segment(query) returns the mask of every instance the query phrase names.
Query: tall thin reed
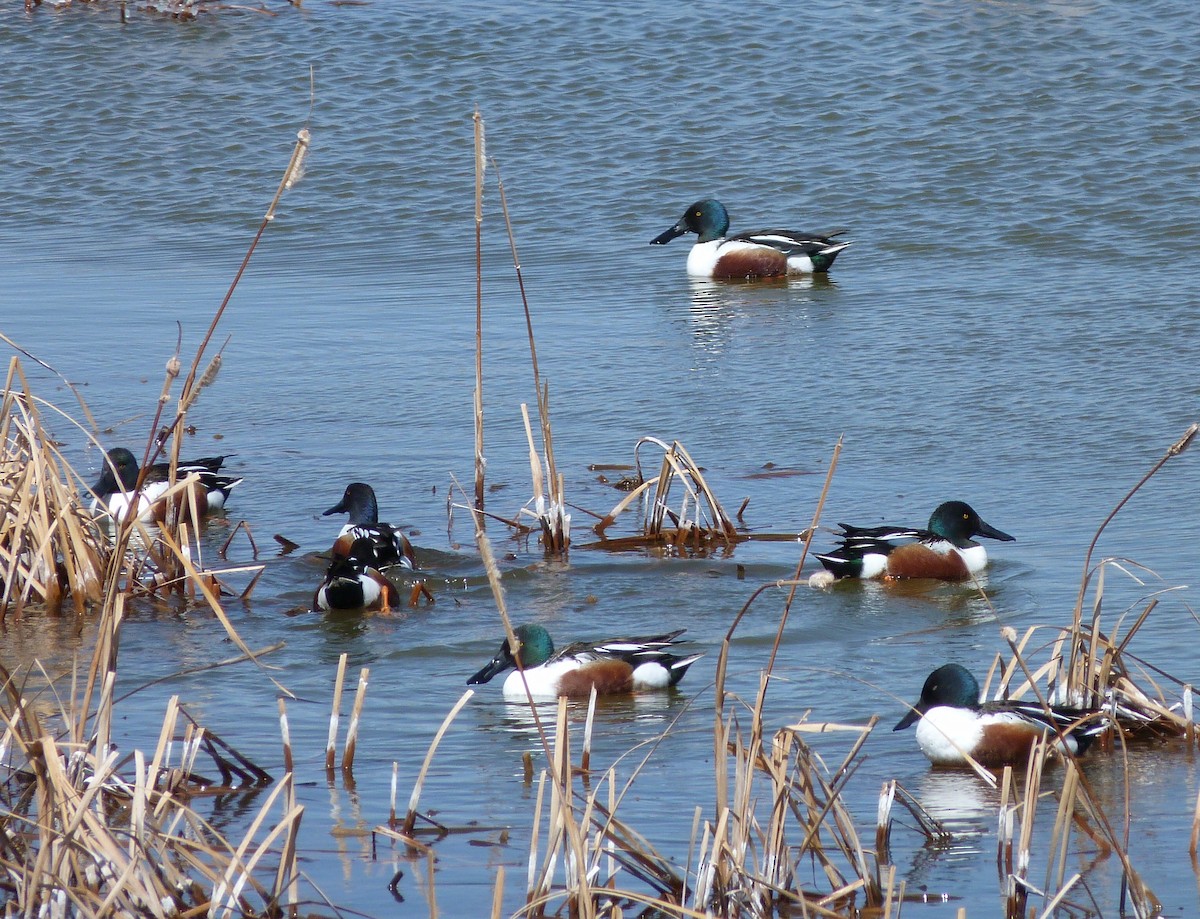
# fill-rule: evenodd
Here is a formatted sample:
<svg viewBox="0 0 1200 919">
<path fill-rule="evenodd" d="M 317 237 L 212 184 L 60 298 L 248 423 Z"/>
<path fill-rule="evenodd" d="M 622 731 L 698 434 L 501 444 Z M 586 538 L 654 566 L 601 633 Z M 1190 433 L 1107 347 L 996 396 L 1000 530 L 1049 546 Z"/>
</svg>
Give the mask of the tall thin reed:
<svg viewBox="0 0 1200 919">
<path fill-rule="evenodd" d="M 482 316 L 482 247 L 483 189 L 486 166 L 485 133 L 484 122 L 477 106 L 473 116 L 474 130 L 475 194 L 476 260 L 476 309 L 474 413 L 475 425 L 475 510 L 484 509 L 484 478 L 486 461 L 484 455 L 483 424 Z"/>
</svg>

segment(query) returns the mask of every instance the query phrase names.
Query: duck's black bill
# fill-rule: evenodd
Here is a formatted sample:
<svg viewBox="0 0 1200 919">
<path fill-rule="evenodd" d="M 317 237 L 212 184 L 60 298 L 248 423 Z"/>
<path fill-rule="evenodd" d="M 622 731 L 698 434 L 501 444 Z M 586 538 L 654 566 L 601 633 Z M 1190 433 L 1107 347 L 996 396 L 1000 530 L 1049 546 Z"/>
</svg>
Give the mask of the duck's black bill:
<svg viewBox="0 0 1200 919">
<path fill-rule="evenodd" d="M 467 680 L 467 685 L 478 685 L 487 683 L 499 673 L 505 670 L 509 665 L 499 656 L 497 656 L 475 674 Z"/>
<path fill-rule="evenodd" d="M 975 534 L 977 535 L 990 538 L 1000 541 L 1015 541 L 1015 537 L 1008 534 L 993 527 L 985 522 L 981 520 Z"/>
<path fill-rule="evenodd" d="M 328 516 L 337 513 L 343 513 L 347 512 L 344 499 L 337 504 L 324 512 L 323 512 L 322 516 Z"/>
<path fill-rule="evenodd" d="M 917 708 L 913 708 L 899 721 L 893 729 L 893 731 L 899 731 L 909 727 L 922 717 L 922 712 Z"/>
<path fill-rule="evenodd" d="M 676 238 L 684 234 L 688 229 L 685 222 L 681 221 L 650 241 L 650 245 L 664 245 Z"/>
</svg>

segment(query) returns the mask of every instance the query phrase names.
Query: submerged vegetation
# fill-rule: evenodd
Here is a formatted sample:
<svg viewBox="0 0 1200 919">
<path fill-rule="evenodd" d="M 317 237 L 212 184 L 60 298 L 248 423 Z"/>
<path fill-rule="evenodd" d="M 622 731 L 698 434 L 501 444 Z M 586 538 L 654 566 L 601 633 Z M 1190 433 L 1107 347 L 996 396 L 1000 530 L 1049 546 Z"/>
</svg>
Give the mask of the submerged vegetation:
<svg viewBox="0 0 1200 919">
<path fill-rule="evenodd" d="M 77 672 L 51 679 L 36 664 L 0 670 L 4 727 L 0 743 L 0 893 L 10 916 L 295 916 L 311 912 L 301 894 L 298 835 L 301 819 L 284 701 L 279 701 L 285 773 L 276 780 L 195 722 L 177 697 L 168 699 L 153 752 L 118 753 L 112 734 L 121 704 L 114 691 L 124 617 L 131 600 L 151 591 L 193 598 L 218 619 L 241 654 L 216 666 L 258 661 L 272 649 L 247 648 L 223 611 L 227 572 L 251 573 L 248 597 L 260 569 L 209 569 L 195 535 L 201 524 L 186 478 L 174 486 L 183 497 L 159 528 L 128 519 L 108 531 L 80 503 L 87 486 L 61 455 L 43 416 L 64 414 L 32 394 L 14 357 L 9 366 L 0 421 L 0 540 L 0 617 L 28 615 L 33 609 L 97 616 L 99 633 L 89 661 Z M 767 593 L 759 589 L 731 624 L 719 657 L 714 694 L 711 797 L 677 804 L 694 815 L 685 859 L 659 851 L 640 824 L 633 787 L 670 738 L 671 726 L 653 744 L 597 769 L 591 762 L 592 696 L 580 744 L 573 735 L 568 700 L 549 708 L 529 704 L 545 762 L 526 771 L 536 784 L 526 876 L 514 883 L 498 868 L 493 916 L 503 916 L 506 891 L 519 887 L 520 916 L 896 916 L 910 894 L 891 857 L 895 806 L 906 809 L 922 842 L 943 843 L 949 832 L 894 780 L 884 784 L 874 820 L 853 812 L 847 801 L 877 726 L 799 719 L 773 730 L 767 704 L 776 677 L 773 651 L 751 700 L 726 689 L 734 633 L 748 609 Z M 998 654 L 991 674 L 1003 699 L 1028 695 L 1047 705 L 1063 701 L 1103 709 L 1111 718 L 1108 755 L 1121 756 L 1143 736 L 1169 737 L 1190 750 L 1195 742 L 1190 688 L 1130 654 L 1129 644 L 1159 601 L 1104 628 L 1104 579 L 1114 560 L 1090 566 L 1090 551 L 1072 624 L 1004 633 L 1009 657 Z M 1152 916 L 1160 907 L 1133 864 L 1126 835 L 1131 813 L 1107 814 L 1079 766 L 1068 758 L 1048 784 L 1044 775 L 1059 757 L 1051 744 L 1037 744 L 1021 769 L 977 770 L 981 780 L 1001 787 L 997 840 L 998 894 L 1009 917 L 1066 910 L 1087 915 L 1086 878 L 1067 872 L 1068 856 L 1090 846 L 1119 863 L 1126 906 L 1136 916 Z M 645 436 L 634 447 L 635 478 L 627 495 L 595 524 L 595 548 L 706 554 L 723 551 L 748 535 L 726 511 L 683 443 Z M 539 374 L 528 302 L 524 303 L 542 448 L 525 409 L 533 496 L 510 520 L 483 510 L 482 336 L 477 303 L 476 477 L 471 519 L 505 633 L 515 642 L 484 518 L 503 519 L 520 538 L 536 532 L 550 556 L 569 552 L 571 519 L 554 455 L 548 384 Z M 166 410 L 182 368 L 172 357 L 141 465 L 163 454 L 177 468 L 185 416 L 220 364 L 205 352 L 237 284 L 235 277 L 179 389 L 174 414 Z M 434 845 L 451 830 L 418 809 L 424 781 L 441 739 L 471 694 L 459 699 L 433 738 L 402 818 L 395 807 L 374 832 L 429 863 L 430 886 L 435 876 Z M 198 801 L 220 792 L 255 803 L 236 839 L 223 834 L 197 811 Z M 341 763 L 343 774 L 351 773 L 369 672 L 360 673 Z M 334 770 L 346 660 L 343 656 L 337 675 L 325 768 Z M 778 619 L 781 637 L 825 492 L 805 534 L 776 534 L 802 543 L 800 560 L 789 593 Z M 309 141 L 305 130 L 258 234 L 269 224 L 280 196 L 296 181 Z M 636 504 L 642 512 L 637 533 L 613 537 L 607 531 Z M 485 174 L 481 120 L 476 116 L 477 219 Z M 658 474 L 646 479 L 641 468 L 643 447 L 662 451 Z M 1194 429 L 1167 453 L 1177 457 L 1195 435 Z"/>
</svg>

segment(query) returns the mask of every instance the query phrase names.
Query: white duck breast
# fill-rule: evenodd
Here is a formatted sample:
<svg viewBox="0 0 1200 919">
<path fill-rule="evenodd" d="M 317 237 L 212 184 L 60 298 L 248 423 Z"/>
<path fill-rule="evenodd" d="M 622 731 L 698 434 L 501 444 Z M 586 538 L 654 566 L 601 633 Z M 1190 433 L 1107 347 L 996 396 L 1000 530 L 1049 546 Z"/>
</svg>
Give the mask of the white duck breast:
<svg viewBox="0 0 1200 919">
<path fill-rule="evenodd" d="M 689 252 L 686 269 L 689 276 L 712 278 L 718 259 L 718 250 L 727 242 L 723 239 L 717 239 L 707 242 L 694 244 Z M 756 248 L 748 243 L 735 244 L 742 249 Z M 732 248 L 726 251 L 734 251 Z"/>
<path fill-rule="evenodd" d="M 984 545 L 975 545 L 965 548 L 957 549 L 965 564 L 969 572 L 973 574 L 977 574 L 983 571 L 987 566 L 987 554 Z"/>
<path fill-rule="evenodd" d="M 932 763 L 942 765 L 964 764 L 964 752 L 976 748 L 983 736 L 983 725 L 975 711 L 969 709 L 946 706 L 935 706 L 924 713 L 916 725 L 916 739 L 920 749 Z M 958 738 L 958 743 L 951 741 L 951 737 Z M 1013 716 L 1014 722 L 1020 720 Z"/>
<path fill-rule="evenodd" d="M 567 658 L 524 670 L 524 678 L 528 685 L 530 694 L 535 698 L 557 699 L 559 682 L 563 675 L 580 668 L 580 662 Z M 520 671 L 514 669 L 506 678 L 501 692 L 505 698 L 522 700 L 526 698 L 525 684 Z"/>
</svg>

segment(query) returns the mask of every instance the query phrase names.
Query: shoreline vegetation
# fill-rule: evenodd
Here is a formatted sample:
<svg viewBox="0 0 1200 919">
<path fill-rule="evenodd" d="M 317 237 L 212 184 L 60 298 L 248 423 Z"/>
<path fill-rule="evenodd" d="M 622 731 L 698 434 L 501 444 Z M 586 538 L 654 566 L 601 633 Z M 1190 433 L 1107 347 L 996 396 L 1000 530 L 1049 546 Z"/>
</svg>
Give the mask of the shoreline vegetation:
<svg viewBox="0 0 1200 919">
<path fill-rule="evenodd" d="M 47 417 L 99 445 L 86 405 L 84 424 L 32 393 L 17 356 L 10 359 L 0 423 L 0 493 L 5 513 L 0 532 L 0 618 L 49 614 L 95 617 L 99 633 L 90 659 L 75 672 L 51 676 L 35 661 L 1 665 L 0 900 L 9 916 L 308 916 L 340 913 L 303 877 L 298 839 L 304 808 L 297 803 L 295 764 L 289 737 L 286 688 L 276 683 L 285 772 L 273 777 L 197 722 L 177 695 L 167 698 L 157 743 L 122 754 L 114 745 L 113 726 L 128 695 L 115 695 L 125 610 L 145 592 L 176 594 L 210 609 L 241 653 L 210 666 L 257 665 L 277 647 L 247 648 L 223 609 L 228 574 L 250 575 L 248 598 L 260 567 L 209 568 L 196 538 L 201 522 L 188 478 L 173 483 L 173 510 L 159 528 L 128 519 L 108 530 L 84 511 L 86 484 L 60 452 Z M 892 832 L 914 832 L 931 847 L 944 844 L 950 834 L 894 779 L 884 784 L 874 822 L 851 812 L 845 800 L 877 723 L 843 724 L 804 717 L 774 729 L 766 712 L 775 658 L 840 451 L 837 444 L 810 526 L 801 534 L 767 534 L 802 546 L 793 578 L 754 589 L 721 642 L 713 700 L 713 782 L 708 799 L 678 804 L 693 809 L 692 834 L 682 852 L 660 853 L 641 832 L 632 786 L 673 732 L 606 765 L 591 763 L 593 694 L 581 732 L 571 724 L 582 703 L 530 704 L 542 752 L 526 761 L 526 781 L 535 789 L 526 877 L 511 878 L 496 868 L 493 916 L 893 916 L 911 896 L 890 857 Z M 1165 736 L 1187 751 L 1196 745 L 1189 687 L 1133 656 L 1127 647 L 1159 601 L 1103 625 L 1105 577 L 1132 567 L 1122 560 L 1093 561 L 1089 547 L 1071 624 L 1000 631 L 1006 649 L 994 656 L 986 695 L 1101 707 L 1112 721 L 1102 754 L 1127 759 L 1127 744 Z M 1008 918 L 1090 907 L 1085 877 L 1067 873 L 1068 856 L 1086 846 L 1120 865 L 1123 907 L 1133 916 L 1155 916 L 1160 904 L 1128 856 L 1129 811 L 1108 814 L 1077 763 L 1039 742 L 1024 768 L 974 771 L 1000 791 L 997 840 L 998 892 Z M 741 509 L 731 518 L 682 444 L 646 436 L 634 447 L 634 475 L 620 484 L 629 493 L 606 514 L 591 513 L 596 541 L 577 548 L 716 554 L 746 537 Z M 518 540 L 537 535 L 547 556 L 570 552 L 570 514 L 553 451 L 548 382 L 538 372 L 532 320 L 522 287 L 541 442 L 540 452 L 524 405 L 533 495 L 513 520 L 483 509 L 482 465 L 465 504 L 505 632 L 515 642 L 486 520 L 502 522 Z M 310 138 L 303 128 L 273 202 L 183 378 L 178 348 L 170 360 L 140 466 L 164 456 L 175 470 L 188 412 L 221 366 L 208 350 L 225 308 L 282 195 L 300 178 Z M 432 740 L 402 814 L 393 778 L 392 811 L 372 832 L 428 865 L 429 909 L 436 916 L 436 842 L 451 832 L 494 833 L 477 827 L 447 827 L 419 809 L 424 781 L 442 738 L 469 698 L 468 689 L 450 711 Z M 725 690 L 738 625 L 780 588 L 786 589 L 775 645 L 752 700 Z M 351 775 L 369 672 L 360 672 L 339 763 L 337 752 L 346 664 L 344 655 L 336 676 L 325 768 Z M 217 793 L 253 802 L 236 838 L 222 834 L 192 804 Z M 486 168 L 482 120 L 476 112 L 477 219 L 481 221 Z M 632 535 L 608 538 L 605 531 L 635 504 L 643 513 Z M 1194 424 L 1129 494 L 1187 448 L 1197 431 Z M 808 742 L 818 734 L 846 740 L 832 766 L 826 737 L 819 755 Z M 658 476 L 642 475 L 642 448 L 662 450 Z M 482 372 L 475 395 L 477 452 L 483 447 Z M 520 264 L 501 184 L 500 194 L 519 280 Z M 523 905 L 508 913 L 516 887 Z M 1190 849 L 1196 858 L 1200 811 Z M 477 368 L 484 342 L 477 324 Z"/>
</svg>

